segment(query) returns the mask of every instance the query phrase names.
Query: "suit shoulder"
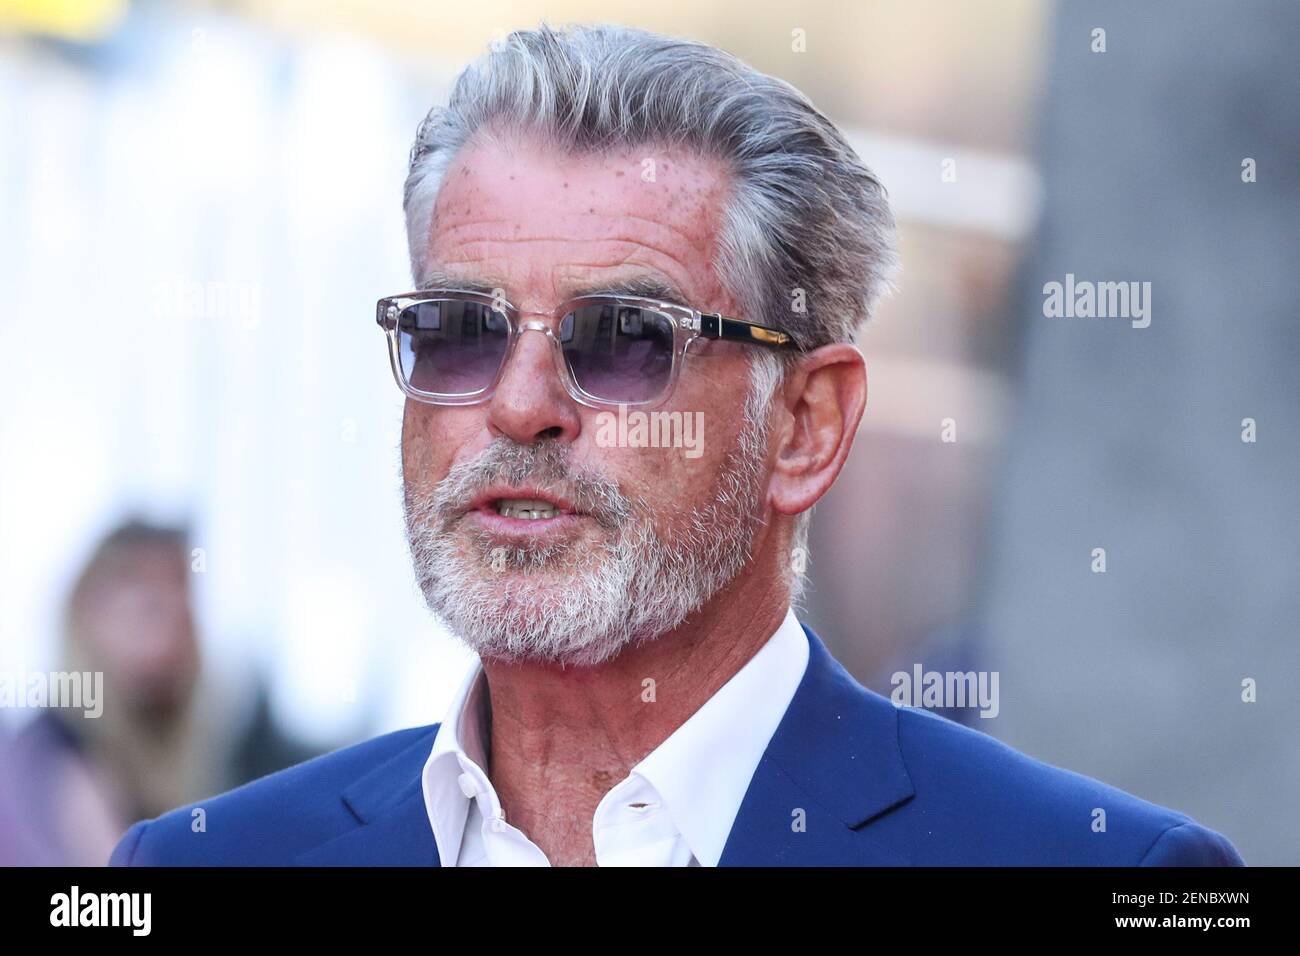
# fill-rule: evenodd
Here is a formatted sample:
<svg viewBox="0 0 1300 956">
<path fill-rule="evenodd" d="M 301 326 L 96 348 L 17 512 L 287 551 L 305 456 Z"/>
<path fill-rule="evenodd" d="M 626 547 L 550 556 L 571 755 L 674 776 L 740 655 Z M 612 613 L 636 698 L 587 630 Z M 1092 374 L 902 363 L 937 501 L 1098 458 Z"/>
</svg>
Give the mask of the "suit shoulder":
<svg viewBox="0 0 1300 956">
<path fill-rule="evenodd" d="M 109 860 L 111 866 L 190 865 L 290 865 L 297 853 L 356 823 L 341 795 L 351 784 L 424 740 L 431 747 L 438 723 L 387 733 L 331 752 L 265 776 L 224 793 L 180 807 L 154 819 L 136 822 L 122 837 Z"/>
<path fill-rule="evenodd" d="M 1040 761 L 984 733 L 921 709 L 899 708 L 899 743 L 916 791 L 915 808 L 927 825 L 918 839 L 923 856 L 928 842 L 941 858 L 944 846 L 967 846 L 979 858 L 1021 865 L 1241 865 L 1240 857 L 1226 838 L 1200 825 L 1185 814 L 1151 802 L 1091 777 Z"/>
<path fill-rule="evenodd" d="M 1244 866 L 1245 862 L 1230 841 L 1224 836 L 1193 821 L 1189 821 L 1171 827 L 1163 832 L 1138 863 L 1142 866 Z"/>
</svg>

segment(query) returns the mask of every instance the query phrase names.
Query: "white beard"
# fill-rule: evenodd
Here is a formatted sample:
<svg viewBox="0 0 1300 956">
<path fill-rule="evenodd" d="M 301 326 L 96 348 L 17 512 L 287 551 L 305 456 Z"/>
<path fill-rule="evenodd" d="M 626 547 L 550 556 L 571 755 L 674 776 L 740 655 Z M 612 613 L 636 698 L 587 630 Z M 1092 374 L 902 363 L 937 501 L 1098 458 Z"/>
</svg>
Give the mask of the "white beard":
<svg viewBox="0 0 1300 956">
<path fill-rule="evenodd" d="M 765 430 L 747 417 L 744 433 L 724 464 L 714 498 L 704 506 L 676 514 L 624 496 L 614 484 L 598 475 L 574 473 L 567 465 L 567 447 L 547 440 L 527 447 L 500 436 L 475 460 L 457 465 L 428 493 L 405 488 L 406 528 L 416 576 L 429 608 L 463 641 L 485 659 L 592 666 L 674 629 L 725 587 L 748 562 L 760 519 Z M 498 481 L 559 492 L 606 532 L 603 547 L 561 545 L 500 547 L 485 533 L 475 535 L 455 526 L 476 493 Z M 651 517 L 657 515 L 684 529 L 666 540 L 657 535 Z"/>
</svg>

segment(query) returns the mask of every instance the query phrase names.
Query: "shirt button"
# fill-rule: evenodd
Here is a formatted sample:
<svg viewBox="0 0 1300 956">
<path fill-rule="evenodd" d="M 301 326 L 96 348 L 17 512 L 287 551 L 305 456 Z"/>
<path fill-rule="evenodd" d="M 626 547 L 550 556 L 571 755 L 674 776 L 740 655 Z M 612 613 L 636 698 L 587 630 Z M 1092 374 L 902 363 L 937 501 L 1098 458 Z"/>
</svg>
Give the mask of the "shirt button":
<svg viewBox="0 0 1300 956">
<path fill-rule="evenodd" d="M 467 772 L 461 774 L 458 778 L 459 787 L 467 798 L 475 798 L 479 791 L 472 775 Z"/>
</svg>

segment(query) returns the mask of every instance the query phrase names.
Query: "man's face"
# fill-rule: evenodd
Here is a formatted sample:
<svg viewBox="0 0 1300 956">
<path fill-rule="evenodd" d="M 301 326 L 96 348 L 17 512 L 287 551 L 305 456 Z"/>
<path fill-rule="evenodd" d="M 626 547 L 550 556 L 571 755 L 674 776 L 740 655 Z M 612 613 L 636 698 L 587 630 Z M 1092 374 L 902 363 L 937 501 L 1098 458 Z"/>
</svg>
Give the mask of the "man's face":
<svg viewBox="0 0 1300 956">
<path fill-rule="evenodd" d="M 671 399 L 655 411 L 703 414 L 703 442 L 689 448 L 609 447 L 597 440 L 601 412 L 572 401 L 558 375 L 551 344 L 542 333 L 523 332 L 493 397 L 481 406 L 443 407 L 407 401 L 403 430 L 403 462 L 408 528 L 418 577 L 431 607 L 485 657 L 593 664 L 676 625 L 727 582 L 745 560 L 764 511 L 762 436 L 743 421 L 751 357 L 740 344 L 698 341 L 690 348 Z M 509 149 L 469 145 L 449 168 L 435 207 L 426 265 L 454 278 L 489 283 L 521 310 L 551 312 L 576 291 L 646 276 L 676 285 L 686 306 L 744 316 L 720 286 L 712 267 L 728 183 L 719 165 L 684 153 L 647 148 L 601 156 L 557 156 L 525 141 Z M 522 518 L 501 510 L 528 506 L 557 505 L 555 517 Z"/>
</svg>

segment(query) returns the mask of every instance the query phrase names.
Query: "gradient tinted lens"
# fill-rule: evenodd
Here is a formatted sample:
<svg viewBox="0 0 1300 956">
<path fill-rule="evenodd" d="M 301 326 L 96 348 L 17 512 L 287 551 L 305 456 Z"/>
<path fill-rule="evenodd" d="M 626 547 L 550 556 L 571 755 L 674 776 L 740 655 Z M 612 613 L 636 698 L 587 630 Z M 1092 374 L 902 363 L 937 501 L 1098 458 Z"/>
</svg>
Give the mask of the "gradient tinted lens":
<svg viewBox="0 0 1300 956">
<path fill-rule="evenodd" d="M 419 302 L 403 309 L 396 320 L 401 370 L 407 384 L 418 391 L 444 395 L 472 394 L 488 387 L 494 379 L 506 353 L 509 336 L 507 317 L 485 304 L 466 300 L 440 299 Z"/>
<path fill-rule="evenodd" d="M 580 305 L 562 319 L 559 337 L 566 360 L 579 387 L 589 395 L 606 401 L 631 403 L 650 401 L 666 390 L 671 377 L 674 339 L 673 320 L 665 314 L 640 307 L 596 303 Z"/>
</svg>

